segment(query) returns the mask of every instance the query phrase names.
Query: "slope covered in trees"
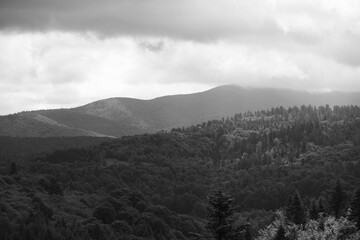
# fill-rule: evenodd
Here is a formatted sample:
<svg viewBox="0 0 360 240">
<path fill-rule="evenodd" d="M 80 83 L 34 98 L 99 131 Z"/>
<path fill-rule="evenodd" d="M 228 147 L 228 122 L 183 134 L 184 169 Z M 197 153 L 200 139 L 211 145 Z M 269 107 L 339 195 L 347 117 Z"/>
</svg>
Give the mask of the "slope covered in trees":
<svg viewBox="0 0 360 240">
<path fill-rule="evenodd" d="M 49 154 L 30 157 L 25 161 L 14 161 L 16 165 L 2 162 L 0 180 L 2 225 L 6 230 L 1 231 L 3 239 L 15 239 L 29 234 L 35 239 L 60 239 L 64 236 L 71 236 L 75 239 L 187 239 L 207 236 L 208 194 L 214 189 L 220 188 L 223 192 L 232 196 L 231 200 L 234 210 L 231 219 L 232 228 L 240 239 L 268 236 L 274 237 L 278 233 L 287 236 L 302 224 L 308 226 L 297 230 L 299 236 L 326 222 L 335 228 L 345 225 L 353 229 L 351 234 L 356 234 L 357 208 L 354 191 L 360 184 L 360 109 L 354 106 L 338 107 L 320 107 L 303 106 L 285 109 L 281 107 L 262 111 L 241 113 L 231 117 L 160 133 L 119 138 L 91 147 L 76 149 L 58 150 Z M 343 194 L 337 216 L 333 214 L 334 191 L 337 181 Z M 354 209 L 350 218 L 347 210 Z M 282 221 L 287 215 L 290 222 Z M 319 220 L 324 212 L 324 222 Z M 278 231 L 280 225 L 284 228 Z"/>
<path fill-rule="evenodd" d="M 93 145 L 97 145 L 103 142 L 110 140 L 109 138 L 93 137 L 57 137 L 39 138 L 5 137 L 0 136 L 0 156 L 9 158 L 19 156 L 27 156 L 35 154 L 44 153 L 50 153 L 56 150 L 64 149 L 69 148 L 80 148 L 87 147 Z"/>
<path fill-rule="evenodd" d="M 360 103 L 360 93 L 342 93 L 338 92 L 326 93 L 312 93 L 282 89 L 246 89 L 233 85 L 215 87 L 207 91 L 191 94 L 166 96 L 148 100 L 144 100 L 128 98 L 113 98 L 96 101 L 79 107 L 68 109 L 62 109 L 42 110 L 26 112 L 4 116 L 0 116 L 0 136 L 29 137 L 72 136 L 118 137 L 137 134 L 152 133 L 162 130 L 191 125 L 192 124 L 224 117 L 249 110 L 254 111 L 280 106 L 289 107 L 305 104 L 321 105 L 326 104 L 342 104 L 347 105 Z"/>
</svg>

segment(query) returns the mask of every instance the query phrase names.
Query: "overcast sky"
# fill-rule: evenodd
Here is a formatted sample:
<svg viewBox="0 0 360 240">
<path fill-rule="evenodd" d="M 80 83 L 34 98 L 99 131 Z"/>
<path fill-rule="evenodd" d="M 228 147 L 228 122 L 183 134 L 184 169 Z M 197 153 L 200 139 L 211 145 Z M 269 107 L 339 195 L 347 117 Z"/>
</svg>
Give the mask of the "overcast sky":
<svg viewBox="0 0 360 240">
<path fill-rule="evenodd" d="M 198 0 L 12 0 L 0 0 L 0 115 L 31 109 L 71 107 L 110 97 L 130 97 L 148 99 L 164 95 L 202 91 L 224 84 L 236 84 L 246 87 L 275 87 L 314 91 L 360 91 L 360 0 L 354 0 Z"/>
</svg>

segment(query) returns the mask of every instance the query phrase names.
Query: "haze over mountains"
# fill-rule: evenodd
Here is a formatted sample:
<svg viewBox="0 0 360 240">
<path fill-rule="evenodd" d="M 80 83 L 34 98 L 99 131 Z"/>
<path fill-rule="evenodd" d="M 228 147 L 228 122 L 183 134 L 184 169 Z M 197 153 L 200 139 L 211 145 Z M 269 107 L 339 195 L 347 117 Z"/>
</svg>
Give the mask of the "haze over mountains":
<svg viewBox="0 0 360 240">
<path fill-rule="evenodd" d="M 246 89 L 233 85 L 227 85 L 214 88 L 204 92 L 190 94 L 166 96 L 148 100 L 143 100 L 128 98 L 113 98 L 97 101 L 80 107 L 67 109 L 42 110 L 19 113 L 0 117 L 0 136 L 30 137 L 67 136 L 98 136 L 121 137 L 121 136 L 156 132 L 161 130 L 174 128 L 219 118 L 247 111 L 263 110 L 279 106 L 287 107 L 304 105 L 360 105 L 360 93 L 343 93 L 339 92 L 313 93 L 280 89 Z"/>
</svg>

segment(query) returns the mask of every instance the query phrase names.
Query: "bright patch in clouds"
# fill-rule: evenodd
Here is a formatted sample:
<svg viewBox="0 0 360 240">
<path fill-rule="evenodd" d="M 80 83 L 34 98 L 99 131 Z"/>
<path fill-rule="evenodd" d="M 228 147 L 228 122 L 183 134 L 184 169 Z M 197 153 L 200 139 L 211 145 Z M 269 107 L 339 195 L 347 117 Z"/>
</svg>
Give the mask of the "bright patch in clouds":
<svg viewBox="0 0 360 240">
<path fill-rule="evenodd" d="M 86 1 L 19 0 L 0 3 L 0 115 L 25 110 L 45 108 L 72 107 L 108 97 L 130 97 L 148 99 L 164 95 L 196 92 L 224 84 L 238 84 L 245 87 L 272 87 L 298 89 L 312 91 L 360 91 L 360 66 L 360 2 L 356 0 L 342 1 L 330 0 L 324 1 L 268 0 L 244 1 L 226 0 L 222 2 L 200 0 L 170 1 L 160 0 L 138 1 L 120 1 L 106 0 L 105 4 L 94 0 Z"/>
</svg>

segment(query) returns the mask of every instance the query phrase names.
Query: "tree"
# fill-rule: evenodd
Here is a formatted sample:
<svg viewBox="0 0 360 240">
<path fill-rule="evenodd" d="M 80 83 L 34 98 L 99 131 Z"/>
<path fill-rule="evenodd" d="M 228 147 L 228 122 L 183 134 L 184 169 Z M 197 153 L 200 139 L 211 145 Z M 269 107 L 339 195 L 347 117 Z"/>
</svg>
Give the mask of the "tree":
<svg viewBox="0 0 360 240">
<path fill-rule="evenodd" d="M 108 202 L 106 202 L 100 205 L 101 206 L 96 207 L 93 213 L 93 215 L 95 218 L 100 219 L 103 223 L 108 224 L 112 223 L 115 219 L 115 217 L 116 213 L 114 207 Z"/>
<path fill-rule="evenodd" d="M 230 238 L 233 239 L 250 240 L 254 239 L 253 238 L 251 231 L 250 225 L 247 219 L 247 222 L 248 223 L 237 226 L 235 230 L 234 231 L 234 238 Z"/>
<path fill-rule="evenodd" d="M 336 218 L 339 218 L 341 211 L 343 207 L 345 198 L 344 195 L 343 189 L 341 187 L 339 179 L 338 179 L 335 187 L 332 193 L 331 198 L 331 202 L 330 209 Z"/>
<path fill-rule="evenodd" d="M 309 218 L 313 220 L 317 220 L 319 216 L 319 209 L 318 205 L 315 200 L 312 200 L 311 203 L 309 213 Z"/>
<path fill-rule="evenodd" d="M 10 169 L 10 175 L 18 174 L 17 173 L 17 164 L 15 162 L 11 162 Z"/>
<path fill-rule="evenodd" d="M 58 195 L 63 195 L 63 192 L 60 186 L 60 185 L 55 178 L 51 178 L 50 180 L 50 184 L 48 189 L 48 193 L 51 195 L 55 194 Z"/>
<path fill-rule="evenodd" d="M 275 237 L 274 236 L 273 240 L 287 240 L 287 237 L 285 235 L 285 230 L 282 224 L 278 227 Z"/>
<path fill-rule="evenodd" d="M 294 195 L 289 199 L 289 202 L 286 208 L 286 215 L 287 219 L 295 224 L 299 225 L 300 224 L 305 224 L 306 222 L 306 212 L 300 197 L 298 191 L 295 191 Z"/>
<path fill-rule="evenodd" d="M 317 205 L 318 207 L 318 213 L 322 215 L 325 215 L 326 211 L 322 198 L 319 198 Z"/>
<path fill-rule="evenodd" d="M 352 198 L 350 206 L 350 210 L 351 210 L 349 218 L 354 222 L 355 222 L 357 228 L 360 230 L 360 188 L 357 188 Z"/>
<path fill-rule="evenodd" d="M 291 225 L 285 225 L 277 219 L 267 227 L 261 231 L 257 240 L 296 240 L 294 239 L 301 240 L 326 240 L 324 239 L 333 240 L 360 240 L 360 233 L 353 224 L 347 218 L 341 217 L 337 219 L 333 216 L 326 216 L 328 217 L 323 217 L 318 220 L 311 221 L 302 228 L 297 228 Z"/>
<path fill-rule="evenodd" d="M 252 240 L 253 238 L 250 230 L 250 226 L 247 226 L 245 229 L 245 237 L 244 235 L 245 240 Z"/>
<path fill-rule="evenodd" d="M 226 194 L 220 189 L 216 189 L 210 193 L 207 197 L 208 201 L 208 217 L 209 219 L 207 225 L 207 229 L 211 232 L 215 239 L 220 240 L 229 238 L 233 232 L 233 221 L 231 218 L 235 210 L 232 206 L 233 200 L 231 196 Z"/>
</svg>

